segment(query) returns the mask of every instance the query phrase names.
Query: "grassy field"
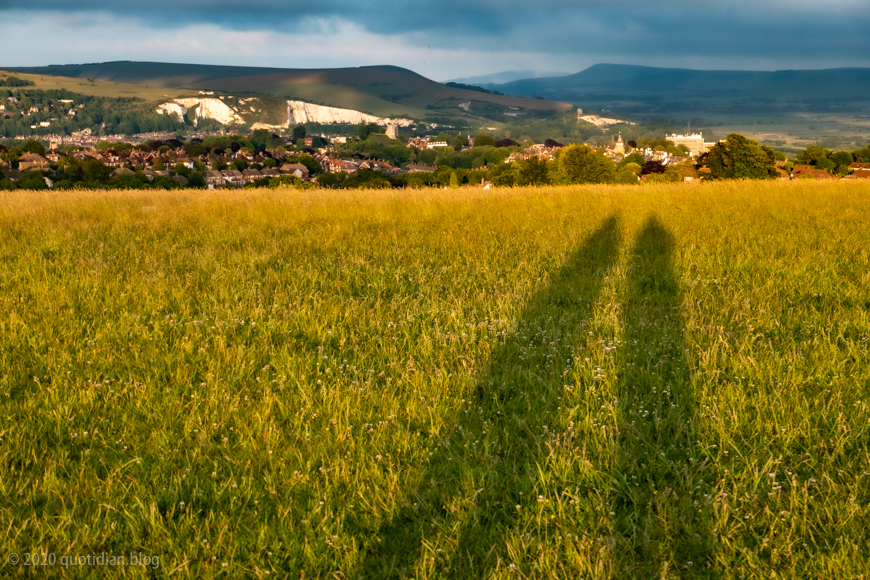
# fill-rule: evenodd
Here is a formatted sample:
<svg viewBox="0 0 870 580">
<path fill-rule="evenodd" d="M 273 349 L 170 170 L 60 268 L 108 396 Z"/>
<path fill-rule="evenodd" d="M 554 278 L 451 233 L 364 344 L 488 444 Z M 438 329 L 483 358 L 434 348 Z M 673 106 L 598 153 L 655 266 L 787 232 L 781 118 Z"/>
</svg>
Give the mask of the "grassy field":
<svg viewBox="0 0 870 580">
<path fill-rule="evenodd" d="M 619 187 L 361 192 L 292 191 L 0 193 L 0 576 L 59 578 L 711 578 L 862 578 L 870 573 L 870 437 L 870 188 L 858 184 L 801 182 Z M 62 558 L 133 554 L 159 559 L 159 566 L 62 566 Z M 54 554 L 38 558 L 45 566 L 24 566 L 28 553 Z"/>
<path fill-rule="evenodd" d="M 58 90 L 63 89 L 80 94 L 97 97 L 108 97 L 112 98 L 127 97 L 141 98 L 147 101 L 164 102 L 169 99 L 195 96 L 199 96 L 198 91 L 174 88 L 154 87 L 146 87 L 139 85 L 75 78 L 69 78 L 35 74 L 11 73 L 0 71 L 0 78 L 12 76 L 22 79 L 33 81 L 36 86 L 22 87 L 18 90 L 38 89 L 43 90 Z"/>
</svg>

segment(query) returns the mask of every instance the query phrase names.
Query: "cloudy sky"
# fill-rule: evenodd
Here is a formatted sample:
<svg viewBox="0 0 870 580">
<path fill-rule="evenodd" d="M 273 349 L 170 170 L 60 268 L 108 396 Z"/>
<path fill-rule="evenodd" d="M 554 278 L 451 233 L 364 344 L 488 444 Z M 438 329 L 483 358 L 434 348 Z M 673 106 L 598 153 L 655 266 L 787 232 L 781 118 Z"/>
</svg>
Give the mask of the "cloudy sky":
<svg viewBox="0 0 870 580">
<path fill-rule="evenodd" d="M 774 70 L 778 69 L 870 66 L 870 0 L 624 0 L 378 0 L 27 0 L 0 0 L 0 66 L 27 66 L 127 60 L 308 68 L 391 64 L 406 67 L 437 80 L 514 70 L 578 71 L 600 62 L 711 69 Z"/>
</svg>

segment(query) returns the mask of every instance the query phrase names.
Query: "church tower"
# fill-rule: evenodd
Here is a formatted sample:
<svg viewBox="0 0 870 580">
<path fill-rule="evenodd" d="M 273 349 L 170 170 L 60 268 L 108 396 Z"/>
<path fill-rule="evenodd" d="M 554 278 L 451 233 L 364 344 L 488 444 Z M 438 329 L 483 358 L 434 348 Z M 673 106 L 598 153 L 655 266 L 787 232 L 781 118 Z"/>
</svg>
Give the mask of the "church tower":
<svg viewBox="0 0 870 580">
<path fill-rule="evenodd" d="M 625 150 L 624 143 L 621 136 L 621 132 L 620 132 L 614 148 L 614 153 L 625 155 Z"/>
</svg>

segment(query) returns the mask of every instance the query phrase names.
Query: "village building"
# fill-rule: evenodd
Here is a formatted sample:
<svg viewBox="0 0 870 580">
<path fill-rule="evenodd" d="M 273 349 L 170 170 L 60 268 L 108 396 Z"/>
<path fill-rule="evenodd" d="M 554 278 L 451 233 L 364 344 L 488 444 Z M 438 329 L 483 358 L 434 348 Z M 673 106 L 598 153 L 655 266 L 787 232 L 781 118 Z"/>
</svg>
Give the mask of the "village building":
<svg viewBox="0 0 870 580">
<path fill-rule="evenodd" d="M 436 173 L 437 168 L 433 166 L 422 165 L 416 164 L 410 164 L 399 171 L 407 173 Z"/>
<path fill-rule="evenodd" d="M 207 170 L 204 175 L 204 179 L 209 190 L 220 189 L 222 188 L 224 183 L 223 176 L 220 171 L 211 170 Z"/>
<path fill-rule="evenodd" d="M 309 179 L 309 171 L 307 167 L 302 164 L 297 163 L 295 164 L 286 164 L 281 167 L 281 173 L 288 175 L 294 175 L 299 178 L 305 180 Z"/>
<path fill-rule="evenodd" d="M 666 137 L 667 140 L 672 142 L 677 146 L 683 145 L 688 149 L 690 154 L 695 157 L 707 152 L 716 143 L 710 142 L 704 142 L 703 135 L 699 134 L 683 135 L 672 134 Z"/>
<path fill-rule="evenodd" d="M 22 155 L 19 159 L 19 171 L 26 171 L 32 169 L 43 170 L 47 170 L 49 165 L 49 161 L 41 155 L 30 153 Z"/>
<path fill-rule="evenodd" d="M 234 170 L 225 170 L 221 172 L 224 182 L 227 186 L 239 188 L 243 187 L 245 184 L 245 179 L 241 172 L 233 169 Z"/>
<path fill-rule="evenodd" d="M 848 177 L 852 178 L 865 179 L 870 179 L 870 163 L 856 163 L 849 164 L 849 169 L 853 171 Z"/>
<path fill-rule="evenodd" d="M 359 169 L 370 169 L 374 171 L 379 171 L 387 173 L 394 173 L 398 171 L 387 162 L 371 159 L 363 161 L 359 165 Z"/>
<path fill-rule="evenodd" d="M 256 169 L 249 168 L 242 171 L 242 175 L 244 179 L 245 183 L 251 183 L 263 177 L 262 173 Z"/>
<path fill-rule="evenodd" d="M 793 169 L 791 175 L 792 179 L 836 179 L 833 175 L 827 171 L 822 169 L 817 169 L 811 166 L 802 164 L 796 164 Z"/>
</svg>

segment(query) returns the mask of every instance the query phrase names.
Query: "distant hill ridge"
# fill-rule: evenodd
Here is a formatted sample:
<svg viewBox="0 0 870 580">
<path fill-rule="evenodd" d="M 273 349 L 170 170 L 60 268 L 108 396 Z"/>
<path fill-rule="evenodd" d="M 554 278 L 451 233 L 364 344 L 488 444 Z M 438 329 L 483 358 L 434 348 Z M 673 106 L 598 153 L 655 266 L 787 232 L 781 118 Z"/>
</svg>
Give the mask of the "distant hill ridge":
<svg viewBox="0 0 870 580">
<path fill-rule="evenodd" d="M 451 111 L 456 115 L 463 114 L 458 107 L 459 101 L 477 101 L 503 107 L 517 107 L 535 110 L 569 110 L 569 104 L 485 93 L 442 85 L 404 68 L 389 65 L 328 69 L 290 69 L 280 68 L 122 61 L 102 63 L 4 68 L 12 72 L 47 75 L 170 88 L 185 88 L 198 90 L 265 94 L 355 110 L 379 116 L 423 118 Z"/>
<path fill-rule="evenodd" d="M 537 96 L 576 103 L 586 101 L 704 101 L 724 99 L 749 99 L 760 103 L 813 102 L 865 102 L 870 100 L 870 68 L 848 68 L 813 70 L 758 71 L 700 70 L 612 64 L 597 64 L 573 75 L 519 80 L 494 86 L 499 92 L 519 96 Z"/>
<path fill-rule="evenodd" d="M 391 73 L 413 77 L 426 81 L 424 77 L 410 70 L 390 65 L 340 68 L 334 69 L 292 69 L 272 67 L 263 67 L 126 61 L 111 61 L 113 62 L 67 65 L 51 65 L 40 67 L 27 67 L 5 68 L 4 70 L 33 74 L 42 74 L 78 78 L 87 78 L 111 82 L 118 82 L 175 88 L 184 85 L 194 88 L 198 85 L 206 84 L 244 77 L 259 77 L 276 74 L 288 75 L 288 79 L 297 80 L 303 75 L 320 74 L 330 74 L 336 76 L 346 76 L 350 80 L 363 80 L 366 75 L 382 73 Z"/>
</svg>

